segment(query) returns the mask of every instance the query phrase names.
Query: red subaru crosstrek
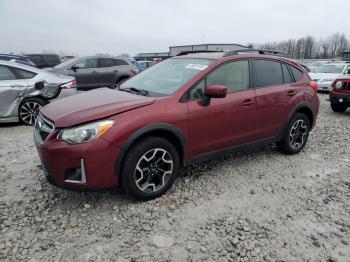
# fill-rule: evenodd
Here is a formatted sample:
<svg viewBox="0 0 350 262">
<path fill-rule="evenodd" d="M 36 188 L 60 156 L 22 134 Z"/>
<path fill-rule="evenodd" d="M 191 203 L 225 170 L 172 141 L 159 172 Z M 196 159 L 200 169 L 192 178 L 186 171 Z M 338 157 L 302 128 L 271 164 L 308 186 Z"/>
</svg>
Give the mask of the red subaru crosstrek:
<svg viewBox="0 0 350 262">
<path fill-rule="evenodd" d="M 42 108 L 35 125 L 34 138 L 46 177 L 52 184 L 69 189 L 88 189 L 109 188 L 121 185 L 130 195 L 143 200 L 154 198 L 166 192 L 172 185 L 176 177 L 180 166 L 186 166 L 192 163 L 205 160 L 246 146 L 275 142 L 280 150 L 288 154 L 298 153 L 306 144 L 310 130 L 315 124 L 319 106 L 319 102 L 316 92 L 317 86 L 297 63 L 282 57 L 257 54 L 239 54 L 235 52 L 218 52 L 181 55 L 164 61 L 146 70 L 127 81 L 114 90 L 106 88 L 94 90 L 54 102 Z"/>
</svg>

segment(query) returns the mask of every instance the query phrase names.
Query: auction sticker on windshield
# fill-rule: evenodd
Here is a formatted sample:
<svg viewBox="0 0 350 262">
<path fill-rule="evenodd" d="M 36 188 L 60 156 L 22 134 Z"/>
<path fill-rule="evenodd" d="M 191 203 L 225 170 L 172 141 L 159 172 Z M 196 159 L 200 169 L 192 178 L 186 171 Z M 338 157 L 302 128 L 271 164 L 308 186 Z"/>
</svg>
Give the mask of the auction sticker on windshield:
<svg viewBox="0 0 350 262">
<path fill-rule="evenodd" d="M 189 69 L 203 70 L 208 67 L 207 65 L 195 64 L 190 64 L 185 67 Z"/>
</svg>

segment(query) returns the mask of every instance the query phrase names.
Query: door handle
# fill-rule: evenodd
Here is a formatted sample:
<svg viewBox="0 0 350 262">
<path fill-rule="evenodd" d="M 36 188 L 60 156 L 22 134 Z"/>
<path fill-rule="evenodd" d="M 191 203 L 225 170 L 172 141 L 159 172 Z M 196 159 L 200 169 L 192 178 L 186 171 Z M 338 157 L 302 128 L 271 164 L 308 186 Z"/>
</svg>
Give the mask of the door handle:
<svg viewBox="0 0 350 262">
<path fill-rule="evenodd" d="M 250 99 L 248 99 L 242 102 L 242 106 L 246 107 L 251 105 L 255 103 L 254 100 Z"/>
<path fill-rule="evenodd" d="M 291 90 L 287 92 L 287 95 L 292 97 L 293 96 L 297 94 L 297 92 L 293 90 Z"/>
<path fill-rule="evenodd" d="M 22 85 L 16 84 L 18 85 L 12 85 L 9 87 L 16 88 L 20 87 L 24 87 L 26 86 Z"/>
</svg>

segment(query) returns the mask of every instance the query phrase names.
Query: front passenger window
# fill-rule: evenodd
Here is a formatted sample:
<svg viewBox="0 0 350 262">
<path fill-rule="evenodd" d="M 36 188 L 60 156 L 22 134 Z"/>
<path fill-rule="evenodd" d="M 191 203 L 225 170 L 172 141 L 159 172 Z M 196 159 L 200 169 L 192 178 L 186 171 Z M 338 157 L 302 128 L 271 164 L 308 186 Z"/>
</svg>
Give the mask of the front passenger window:
<svg viewBox="0 0 350 262">
<path fill-rule="evenodd" d="M 97 68 L 97 59 L 95 58 L 88 58 L 90 59 L 86 59 L 79 62 L 74 65 L 76 66 L 80 69 L 86 69 L 93 68 Z"/>
<path fill-rule="evenodd" d="M 214 85 L 223 85 L 227 87 L 227 92 L 229 93 L 241 91 L 249 89 L 249 64 L 247 60 L 236 61 L 227 63 L 221 66 L 213 72 L 209 73 L 205 79 L 201 81 L 189 91 L 188 100 L 197 99 L 204 97 L 204 91 L 207 86 Z"/>
</svg>

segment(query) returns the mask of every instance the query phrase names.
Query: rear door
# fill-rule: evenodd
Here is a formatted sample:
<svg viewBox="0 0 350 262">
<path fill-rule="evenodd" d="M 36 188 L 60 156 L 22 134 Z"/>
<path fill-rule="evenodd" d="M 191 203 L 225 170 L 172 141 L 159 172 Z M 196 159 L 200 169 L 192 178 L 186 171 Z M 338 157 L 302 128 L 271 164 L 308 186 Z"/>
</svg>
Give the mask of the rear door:
<svg viewBox="0 0 350 262">
<path fill-rule="evenodd" d="M 250 88 L 250 72 L 248 59 L 226 63 L 211 73 L 190 90 L 188 97 L 189 122 L 192 157 L 246 143 L 252 140 L 254 134 L 256 107 L 256 99 L 255 90 Z M 204 89 L 208 86 L 213 84 L 225 85 L 228 90 L 227 97 L 218 99 L 211 99 L 210 105 L 204 106 L 202 102 L 203 100 Z"/>
<path fill-rule="evenodd" d="M 115 85 L 117 81 L 116 76 L 118 73 L 118 71 L 115 63 L 115 59 L 109 58 L 100 58 L 98 59 L 98 63 L 99 81 L 101 86 L 106 86 Z"/>
<path fill-rule="evenodd" d="M 255 84 L 257 100 L 257 106 L 256 129 L 255 139 L 258 140 L 275 137 L 280 133 L 288 118 L 289 113 L 294 107 L 296 103 L 295 99 L 300 89 L 294 84 L 294 80 L 291 73 L 290 66 L 285 63 L 276 60 L 260 59 L 254 59 Z M 299 70 L 293 67 L 295 70 Z"/>
<path fill-rule="evenodd" d="M 22 95 L 25 90 L 28 86 L 26 80 L 22 79 L 17 79 L 15 72 L 9 67 L 0 64 L 0 117 L 10 117 L 17 116 L 16 108 L 20 101 Z"/>
</svg>

